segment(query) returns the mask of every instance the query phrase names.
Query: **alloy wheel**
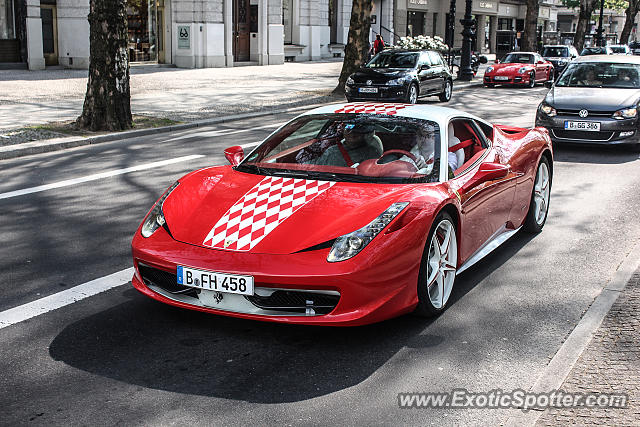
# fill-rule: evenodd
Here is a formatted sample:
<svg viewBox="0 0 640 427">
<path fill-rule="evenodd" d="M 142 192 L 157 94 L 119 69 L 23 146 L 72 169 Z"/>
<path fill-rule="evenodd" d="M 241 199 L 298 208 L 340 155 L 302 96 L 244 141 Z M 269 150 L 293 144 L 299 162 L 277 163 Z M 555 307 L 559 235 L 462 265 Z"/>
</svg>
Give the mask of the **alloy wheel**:
<svg viewBox="0 0 640 427">
<path fill-rule="evenodd" d="M 451 293 L 455 279 L 457 267 L 457 243 L 455 227 L 449 219 L 442 219 L 434 231 L 432 237 L 429 247 L 427 267 L 427 288 L 430 301 L 434 308 L 440 309 L 446 305 Z"/>
<path fill-rule="evenodd" d="M 417 89 L 415 84 L 412 84 L 409 89 L 409 95 L 408 100 L 410 104 L 415 104 L 417 101 L 418 94 L 417 93 Z"/>
<path fill-rule="evenodd" d="M 545 222 L 548 210 L 550 193 L 549 178 L 549 170 L 547 164 L 543 162 L 541 162 L 538 169 L 534 186 L 534 202 L 535 204 L 534 217 L 537 224 L 541 225 Z"/>
</svg>

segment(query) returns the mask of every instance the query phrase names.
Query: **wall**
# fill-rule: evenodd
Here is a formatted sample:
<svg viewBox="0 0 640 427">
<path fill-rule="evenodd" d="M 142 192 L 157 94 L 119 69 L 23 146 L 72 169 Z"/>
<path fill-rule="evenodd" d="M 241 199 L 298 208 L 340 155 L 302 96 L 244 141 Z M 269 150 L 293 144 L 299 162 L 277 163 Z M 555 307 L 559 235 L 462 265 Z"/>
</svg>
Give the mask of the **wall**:
<svg viewBox="0 0 640 427">
<path fill-rule="evenodd" d="M 89 0 L 57 0 L 57 23 L 59 64 L 68 67 L 73 68 L 88 69 L 89 65 L 89 23 L 87 18 L 89 13 Z"/>
</svg>

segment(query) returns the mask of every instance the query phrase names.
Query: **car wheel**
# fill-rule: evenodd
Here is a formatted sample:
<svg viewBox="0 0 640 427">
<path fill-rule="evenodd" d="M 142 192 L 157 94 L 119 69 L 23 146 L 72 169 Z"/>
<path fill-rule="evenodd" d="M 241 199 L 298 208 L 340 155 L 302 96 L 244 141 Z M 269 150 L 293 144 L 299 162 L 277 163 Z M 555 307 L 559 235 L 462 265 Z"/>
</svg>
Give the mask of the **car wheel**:
<svg viewBox="0 0 640 427">
<path fill-rule="evenodd" d="M 442 102 L 447 102 L 451 99 L 452 91 L 452 82 L 449 80 L 445 80 L 444 90 L 443 91 L 439 96 L 439 100 Z"/>
<path fill-rule="evenodd" d="M 535 72 L 531 72 L 530 75 L 530 79 L 528 87 L 531 88 L 535 87 L 536 82 L 535 77 Z"/>
<path fill-rule="evenodd" d="M 552 183 L 550 171 L 549 162 L 545 156 L 543 156 L 538 166 L 528 212 L 524 223 L 523 228 L 526 232 L 533 233 L 539 233 L 544 226 L 547 218 L 550 197 L 551 183 Z"/>
<path fill-rule="evenodd" d="M 421 261 L 417 287 L 418 303 L 414 313 L 423 316 L 430 317 L 441 313 L 445 308 L 452 291 L 456 276 L 457 266 L 457 244 L 456 229 L 453 219 L 447 213 L 441 212 L 436 218 L 430 231 L 424 253 Z"/>
<path fill-rule="evenodd" d="M 549 82 L 553 82 L 554 80 L 554 69 L 552 68 L 551 67 L 548 71 L 548 76 L 547 81 Z"/>
<path fill-rule="evenodd" d="M 347 103 L 348 102 L 353 102 L 353 98 L 348 96 L 346 96 Z"/>
<path fill-rule="evenodd" d="M 417 103 L 418 95 L 418 88 L 416 84 L 412 83 L 409 87 L 407 95 L 407 103 L 412 104 L 413 104 Z"/>
</svg>

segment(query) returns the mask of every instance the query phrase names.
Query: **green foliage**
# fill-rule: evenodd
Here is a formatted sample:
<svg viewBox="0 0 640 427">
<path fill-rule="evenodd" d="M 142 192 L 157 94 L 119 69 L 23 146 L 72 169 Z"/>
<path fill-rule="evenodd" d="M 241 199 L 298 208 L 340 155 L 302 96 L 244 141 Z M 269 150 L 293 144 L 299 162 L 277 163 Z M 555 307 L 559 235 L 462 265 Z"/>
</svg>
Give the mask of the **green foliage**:
<svg viewBox="0 0 640 427">
<path fill-rule="evenodd" d="M 604 7 L 607 9 L 621 10 L 625 10 L 628 6 L 628 0 L 605 0 Z M 567 7 L 572 8 L 579 8 L 580 4 L 580 0 L 562 0 L 562 4 Z M 599 10 L 600 6 L 600 1 L 596 1 L 595 5 L 594 10 Z"/>
</svg>

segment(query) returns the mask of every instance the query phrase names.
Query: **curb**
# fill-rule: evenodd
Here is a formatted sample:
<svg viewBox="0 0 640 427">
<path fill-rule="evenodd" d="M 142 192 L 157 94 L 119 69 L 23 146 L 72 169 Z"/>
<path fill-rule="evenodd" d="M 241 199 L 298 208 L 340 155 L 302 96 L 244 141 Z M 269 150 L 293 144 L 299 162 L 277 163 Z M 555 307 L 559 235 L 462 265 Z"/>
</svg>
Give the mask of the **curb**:
<svg viewBox="0 0 640 427">
<path fill-rule="evenodd" d="M 565 380 L 590 342 L 593 336 L 617 299 L 635 272 L 640 266 L 640 242 L 636 242 L 634 246 L 619 266 L 610 281 L 596 298 L 543 371 L 529 391 L 536 393 L 542 393 L 560 389 Z M 544 411 L 533 409 L 525 413 L 521 412 L 508 418 L 504 426 L 534 426 Z"/>
<path fill-rule="evenodd" d="M 0 147 L 0 160 L 5 160 L 71 148 L 144 136 L 180 130 L 189 129 L 245 119 L 306 110 L 315 106 L 326 105 L 327 101 L 282 109 L 268 110 L 251 112 L 195 121 L 187 123 L 147 129 L 132 130 L 89 137 L 79 137 L 73 136 L 42 140 Z M 478 82 L 467 82 L 456 84 L 454 81 L 454 88 L 464 88 L 482 86 L 482 81 Z"/>
</svg>

